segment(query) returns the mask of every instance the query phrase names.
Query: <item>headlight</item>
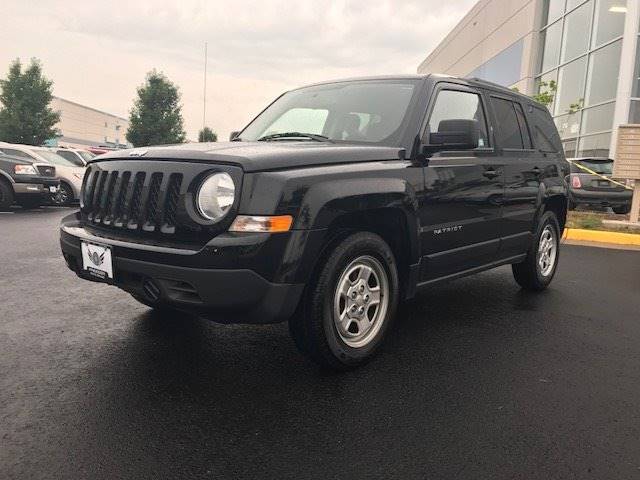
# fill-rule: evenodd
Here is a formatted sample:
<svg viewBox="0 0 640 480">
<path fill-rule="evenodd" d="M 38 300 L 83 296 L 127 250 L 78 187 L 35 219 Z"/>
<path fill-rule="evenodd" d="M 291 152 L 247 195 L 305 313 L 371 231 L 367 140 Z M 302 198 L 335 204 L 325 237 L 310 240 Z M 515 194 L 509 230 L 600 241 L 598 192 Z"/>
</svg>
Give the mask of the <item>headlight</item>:
<svg viewBox="0 0 640 480">
<path fill-rule="evenodd" d="M 15 174 L 20 175 L 37 175 L 38 173 L 34 166 L 30 165 L 16 165 L 15 164 L 14 169 Z"/>
<path fill-rule="evenodd" d="M 196 199 L 198 211 L 205 218 L 216 222 L 226 215 L 233 204 L 235 197 L 235 186 L 233 180 L 229 174 L 225 173 L 215 173 L 206 178 L 202 183 L 199 188 Z"/>
</svg>

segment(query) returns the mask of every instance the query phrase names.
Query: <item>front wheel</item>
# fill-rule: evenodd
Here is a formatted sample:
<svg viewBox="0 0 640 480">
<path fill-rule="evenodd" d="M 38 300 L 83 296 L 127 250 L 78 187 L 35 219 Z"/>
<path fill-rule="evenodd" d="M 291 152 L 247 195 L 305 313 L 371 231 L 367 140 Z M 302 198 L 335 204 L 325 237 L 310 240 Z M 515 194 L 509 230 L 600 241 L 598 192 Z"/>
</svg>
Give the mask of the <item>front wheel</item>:
<svg viewBox="0 0 640 480">
<path fill-rule="evenodd" d="M 399 296 L 399 284 L 396 263 L 392 251 L 382 238 L 373 233 L 363 232 L 346 237 L 323 261 L 323 265 L 311 281 L 294 316 L 289 321 L 290 331 L 299 349 L 322 367 L 338 370 L 346 370 L 363 364 L 370 360 L 378 350 L 395 314 Z"/>
<path fill-rule="evenodd" d="M 560 231 L 558 222 L 556 216 L 553 212 L 547 211 L 541 217 L 531 245 L 523 262 L 512 265 L 513 274 L 516 281 L 521 287 L 528 290 L 537 291 L 545 289 L 550 283 L 554 277 L 558 262 L 559 257 Z"/>
<path fill-rule="evenodd" d="M 54 205 L 61 206 L 67 206 L 71 204 L 74 198 L 73 190 L 68 184 L 61 182 L 59 188 L 55 193 L 51 195 L 51 200 Z"/>
</svg>

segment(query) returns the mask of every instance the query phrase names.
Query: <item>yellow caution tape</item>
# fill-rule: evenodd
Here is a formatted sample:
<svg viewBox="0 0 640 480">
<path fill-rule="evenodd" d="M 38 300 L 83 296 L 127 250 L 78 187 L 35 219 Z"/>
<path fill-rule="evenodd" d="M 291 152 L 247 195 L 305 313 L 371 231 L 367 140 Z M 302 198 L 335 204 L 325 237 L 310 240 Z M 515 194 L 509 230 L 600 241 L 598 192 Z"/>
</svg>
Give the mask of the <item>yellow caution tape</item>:
<svg viewBox="0 0 640 480">
<path fill-rule="evenodd" d="M 577 162 L 567 159 L 568 162 L 585 171 L 591 174 L 601 178 L 607 180 L 628 190 L 633 190 L 632 188 L 620 182 L 614 180 L 604 175 L 600 174 Z"/>
</svg>

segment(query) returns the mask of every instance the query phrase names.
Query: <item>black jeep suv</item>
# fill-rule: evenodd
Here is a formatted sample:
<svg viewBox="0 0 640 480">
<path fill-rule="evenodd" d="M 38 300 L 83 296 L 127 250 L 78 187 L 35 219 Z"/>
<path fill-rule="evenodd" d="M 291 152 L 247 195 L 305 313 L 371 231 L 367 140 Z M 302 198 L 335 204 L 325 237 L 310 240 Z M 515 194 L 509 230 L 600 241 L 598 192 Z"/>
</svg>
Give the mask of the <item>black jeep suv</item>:
<svg viewBox="0 0 640 480">
<path fill-rule="evenodd" d="M 34 208 L 38 207 L 47 201 L 51 193 L 57 191 L 59 186 L 59 181 L 56 177 L 55 166 L 47 164 L 35 164 L 23 158 L 7 155 L 0 151 L 0 211 L 6 211 L 15 203 L 25 208 Z"/>
<path fill-rule="evenodd" d="M 80 212 L 62 219 L 61 247 L 68 266 L 82 278 L 114 284 L 151 308 L 189 311 L 222 322 L 268 323 L 288 320 L 292 336 L 300 350 L 325 367 L 344 369 L 363 363 L 375 353 L 391 323 L 399 301 L 413 297 L 418 290 L 448 280 L 510 263 L 516 280 L 524 289 L 541 290 L 550 283 L 558 264 L 559 244 L 566 217 L 568 168 L 554 124 L 547 110 L 527 97 L 488 82 L 433 75 L 353 79 L 318 84 L 284 93 L 227 143 L 189 144 L 111 152 L 90 163 L 85 177 Z"/>
</svg>

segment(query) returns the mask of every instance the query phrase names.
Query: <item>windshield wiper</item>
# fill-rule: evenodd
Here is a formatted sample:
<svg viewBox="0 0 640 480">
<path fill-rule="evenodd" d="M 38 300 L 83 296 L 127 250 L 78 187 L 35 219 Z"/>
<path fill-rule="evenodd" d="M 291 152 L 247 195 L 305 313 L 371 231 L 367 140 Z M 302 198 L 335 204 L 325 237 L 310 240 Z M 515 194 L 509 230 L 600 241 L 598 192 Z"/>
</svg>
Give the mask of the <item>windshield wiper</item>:
<svg viewBox="0 0 640 480">
<path fill-rule="evenodd" d="M 296 132 L 285 132 L 283 133 L 275 133 L 261 137 L 256 141 L 267 141 L 288 138 L 307 138 L 311 139 L 315 141 L 325 142 L 330 141 L 329 137 L 321 135 L 315 134 Z"/>
</svg>

